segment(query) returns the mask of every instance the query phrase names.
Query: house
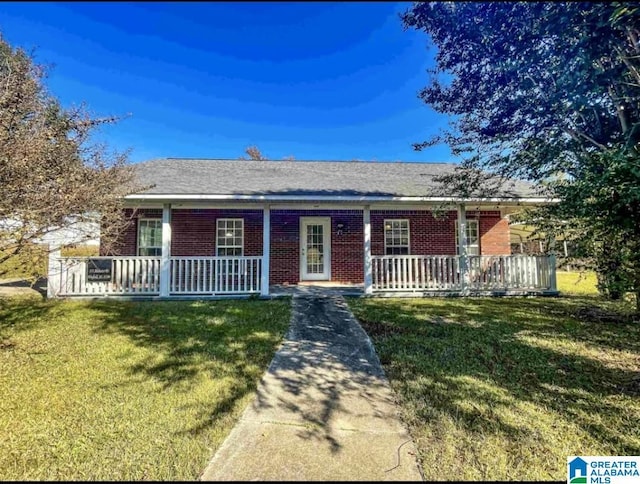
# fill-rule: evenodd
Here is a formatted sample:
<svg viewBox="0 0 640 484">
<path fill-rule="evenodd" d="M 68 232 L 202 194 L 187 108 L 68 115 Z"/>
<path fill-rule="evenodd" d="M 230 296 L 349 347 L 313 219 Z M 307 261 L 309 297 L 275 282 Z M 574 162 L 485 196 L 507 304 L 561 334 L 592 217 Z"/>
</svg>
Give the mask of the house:
<svg viewBox="0 0 640 484">
<path fill-rule="evenodd" d="M 575 457 L 569 464 L 569 482 L 576 483 L 586 483 L 587 471 L 587 462 L 579 457 Z"/>
<path fill-rule="evenodd" d="M 455 164 L 435 163 L 306 161 L 266 161 L 166 158 L 135 165 L 140 183 L 151 188 L 126 197 L 127 215 L 134 215 L 134 221 L 125 232 L 115 253 L 100 253 L 112 270 L 98 274 L 97 261 L 69 260 L 53 256 L 50 289 L 51 296 L 104 295 L 166 297 L 188 296 L 193 297 L 258 294 L 267 296 L 280 286 L 315 283 L 352 285 L 365 294 L 550 294 L 556 292 L 554 256 L 511 256 L 508 215 L 527 205 L 551 202 L 536 195 L 530 184 L 515 182 L 510 192 L 486 198 L 464 198 L 436 195 L 434 177 L 453 171 Z"/>
</svg>

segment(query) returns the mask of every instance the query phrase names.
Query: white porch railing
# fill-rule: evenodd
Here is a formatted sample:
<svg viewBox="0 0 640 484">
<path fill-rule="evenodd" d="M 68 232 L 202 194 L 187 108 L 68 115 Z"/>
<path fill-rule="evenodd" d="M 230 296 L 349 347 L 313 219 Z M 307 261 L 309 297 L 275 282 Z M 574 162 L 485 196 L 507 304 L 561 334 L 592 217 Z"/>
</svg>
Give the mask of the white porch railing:
<svg viewBox="0 0 640 484">
<path fill-rule="evenodd" d="M 56 259 L 57 270 L 50 271 L 50 276 L 57 280 L 51 281 L 56 289 L 59 296 L 112 295 L 159 295 L 160 257 L 94 257 L 90 259 L 111 260 L 111 277 L 109 281 L 91 282 L 87 280 L 87 266 L 89 258 L 83 257 L 67 257 Z"/>
<path fill-rule="evenodd" d="M 170 294 L 218 295 L 259 293 L 261 289 L 261 270 L 262 256 L 255 257 L 170 257 L 170 281 L 169 290 Z"/>
<path fill-rule="evenodd" d="M 476 290 L 552 290 L 551 278 L 552 272 L 555 271 L 555 264 L 550 263 L 550 256 L 538 256 L 515 255 L 511 256 L 469 256 L 469 288 Z"/>
<path fill-rule="evenodd" d="M 389 256 L 372 256 L 373 291 L 415 291 L 438 290 L 461 290 L 458 266 L 458 257 L 454 256 L 391 255 Z"/>
<path fill-rule="evenodd" d="M 107 296 L 111 295 L 140 296 L 160 296 L 161 257 L 119 256 L 117 257 L 70 257 L 58 258 L 53 261 L 54 270 L 50 270 L 49 278 L 53 296 Z M 262 257 L 171 257 L 169 275 L 169 295 L 225 295 L 261 293 L 261 267 Z M 89 281 L 88 265 L 90 260 L 111 260 L 108 280 L 97 282 Z"/>
<path fill-rule="evenodd" d="M 555 269 L 550 256 L 467 256 L 468 268 L 465 275 L 461 272 L 461 256 L 426 256 L 414 255 L 394 256 L 372 256 L 373 292 L 384 292 L 391 291 L 406 292 L 429 291 L 461 291 L 465 290 L 488 291 L 533 290 L 531 291 L 556 290 L 552 282 Z"/>
</svg>

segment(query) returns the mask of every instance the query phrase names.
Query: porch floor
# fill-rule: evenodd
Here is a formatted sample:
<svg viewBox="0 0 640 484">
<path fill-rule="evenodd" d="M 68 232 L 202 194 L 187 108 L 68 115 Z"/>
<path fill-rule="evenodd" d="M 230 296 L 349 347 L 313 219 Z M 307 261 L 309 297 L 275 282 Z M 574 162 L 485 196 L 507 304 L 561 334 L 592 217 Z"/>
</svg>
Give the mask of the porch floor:
<svg viewBox="0 0 640 484">
<path fill-rule="evenodd" d="M 334 282 L 320 281 L 312 282 L 301 282 L 295 285 L 270 285 L 270 296 L 272 297 L 295 296 L 293 295 L 302 296 L 306 295 L 311 296 L 332 296 L 336 295 L 347 296 L 360 296 L 364 294 L 364 284 L 343 284 Z"/>
</svg>

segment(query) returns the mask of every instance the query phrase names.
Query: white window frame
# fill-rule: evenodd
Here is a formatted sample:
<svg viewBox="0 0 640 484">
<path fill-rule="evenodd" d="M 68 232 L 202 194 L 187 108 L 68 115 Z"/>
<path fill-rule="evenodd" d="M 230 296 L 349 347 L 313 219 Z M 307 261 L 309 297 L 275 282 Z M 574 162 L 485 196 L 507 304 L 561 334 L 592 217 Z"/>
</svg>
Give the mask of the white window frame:
<svg viewBox="0 0 640 484">
<path fill-rule="evenodd" d="M 218 218 L 216 221 L 216 235 L 215 244 L 216 256 L 223 257 L 236 257 L 244 255 L 244 218 Z M 223 230 L 228 230 L 228 227 L 226 225 L 227 222 L 234 222 L 234 230 L 236 229 L 235 224 L 236 222 L 240 222 L 240 227 L 241 233 L 240 237 L 241 241 L 241 245 L 236 245 L 220 244 L 220 238 L 219 231 L 225 229 Z M 221 249 L 237 249 L 240 248 L 240 254 L 232 256 L 224 255 L 220 254 Z M 225 226 L 221 228 L 220 226 L 221 222 L 225 222 Z M 238 236 L 234 234 L 232 238 L 236 238 Z M 222 238 L 228 238 L 226 235 Z"/>
<path fill-rule="evenodd" d="M 138 221 L 137 233 L 136 248 L 136 252 L 137 256 L 141 256 L 141 250 L 157 249 L 157 254 L 149 256 L 152 257 L 160 257 L 162 250 L 162 219 L 158 218 L 139 218 Z M 158 245 L 148 246 L 141 246 L 141 230 L 143 223 L 154 222 L 160 227 L 156 227 L 160 232 L 160 236 L 158 242 L 157 240 Z"/>
<path fill-rule="evenodd" d="M 410 246 L 411 242 L 410 235 L 410 219 L 384 219 L 383 222 L 384 244 L 384 255 L 407 255 L 411 254 Z M 402 224 L 402 223 L 406 223 L 406 229 L 407 243 L 406 245 L 402 244 L 396 245 L 393 244 L 394 230 L 393 226 L 394 222 Z M 397 247 L 406 248 L 406 254 L 388 254 L 388 248 L 398 248 Z M 388 236 L 387 227 L 387 223 L 391 223 L 391 232 Z M 402 232 L 396 237 L 402 237 Z M 403 229 L 401 226 L 400 228 L 401 232 Z"/>
<path fill-rule="evenodd" d="M 480 234 L 479 219 L 475 218 L 466 218 L 467 246 L 466 244 L 467 255 L 481 255 L 480 250 Z M 459 244 L 459 224 L 456 220 L 455 237 L 456 250 L 459 256 L 460 255 Z M 475 227 L 475 234 L 476 234 L 474 243 L 471 242 L 470 231 L 472 225 L 476 226 Z"/>
</svg>

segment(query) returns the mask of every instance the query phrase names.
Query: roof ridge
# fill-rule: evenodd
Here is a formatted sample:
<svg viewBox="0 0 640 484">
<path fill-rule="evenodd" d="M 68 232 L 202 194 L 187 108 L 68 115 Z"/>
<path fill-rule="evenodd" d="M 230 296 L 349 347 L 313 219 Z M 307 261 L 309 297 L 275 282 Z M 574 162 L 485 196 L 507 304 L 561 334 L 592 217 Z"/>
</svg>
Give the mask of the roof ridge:
<svg viewBox="0 0 640 484">
<path fill-rule="evenodd" d="M 144 163 L 152 161 L 158 161 L 167 160 L 178 161 L 182 160 L 187 161 L 246 161 L 265 162 L 302 163 L 355 163 L 378 164 L 426 164 L 457 165 L 457 162 L 433 161 L 423 160 L 425 161 L 405 161 L 399 160 L 395 161 L 389 160 L 332 160 L 310 159 L 298 159 L 290 160 L 276 159 L 254 160 L 249 159 L 217 158 L 187 157 L 164 157 L 162 158 L 155 158 L 139 162 L 140 163 Z"/>
</svg>

